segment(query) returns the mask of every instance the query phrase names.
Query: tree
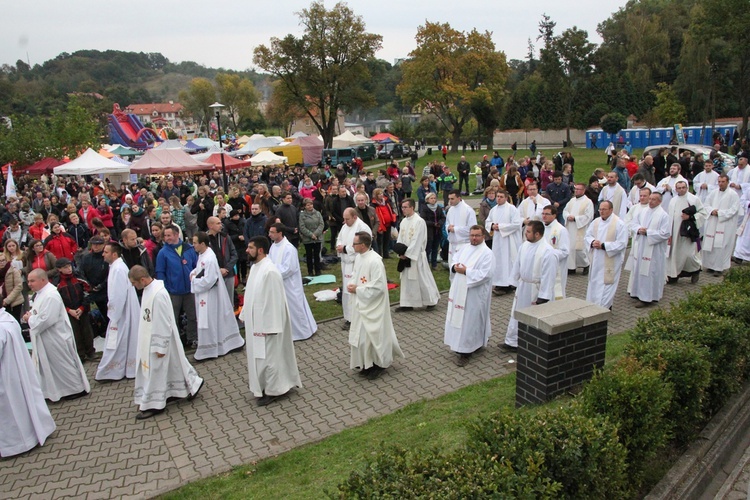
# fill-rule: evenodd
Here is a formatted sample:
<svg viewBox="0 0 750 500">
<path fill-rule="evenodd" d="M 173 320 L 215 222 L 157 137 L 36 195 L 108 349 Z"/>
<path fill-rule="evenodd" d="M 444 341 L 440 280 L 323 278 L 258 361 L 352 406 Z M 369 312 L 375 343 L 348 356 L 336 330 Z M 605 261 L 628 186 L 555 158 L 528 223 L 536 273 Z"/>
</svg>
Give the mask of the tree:
<svg viewBox="0 0 750 500">
<path fill-rule="evenodd" d="M 625 116 L 619 113 L 615 112 L 602 116 L 601 120 L 599 124 L 603 131 L 608 134 L 616 134 L 621 130 L 627 128 L 627 120 Z"/>
<path fill-rule="evenodd" d="M 463 128 L 474 115 L 473 110 L 495 109 L 503 97 L 508 68 L 504 53 L 496 51 L 490 32 L 480 33 L 475 29 L 468 33 L 458 31 L 445 24 L 427 22 L 418 28 L 416 37 L 417 48 L 410 53 L 410 59 L 403 63 L 403 78 L 397 89 L 398 94 L 404 102 L 436 116 L 451 136 L 451 149 L 457 151 Z"/>
<path fill-rule="evenodd" d="M 675 124 L 682 123 L 687 120 L 687 111 L 685 105 L 681 103 L 672 87 L 664 82 L 660 82 L 652 92 L 656 99 L 656 102 L 653 111 L 654 118 L 659 125 L 666 126 L 671 126 Z"/>
<path fill-rule="evenodd" d="M 320 0 L 298 13 L 304 33 L 300 39 L 290 34 L 283 39 L 272 38 L 269 46 L 261 45 L 254 50 L 254 63 L 280 80 L 279 91 L 285 94 L 281 102 L 292 103 L 306 114 L 320 131 L 326 147 L 330 147 L 335 133 L 339 111 L 347 111 L 357 107 L 369 107 L 375 102 L 363 89 L 360 83 L 370 78 L 367 62 L 382 45 L 382 36 L 365 32 L 365 22 L 344 3 L 338 3 L 328 11 Z"/>
<path fill-rule="evenodd" d="M 259 95 L 252 82 L 248 78 L 243 78 L 236 74 L 218 73 L 215 78 L 220 101 L 226 106 L 225 111 L 232 121 L 234 131 L 238 130 L 238 123 L 258 113 L 257 108 L 257 104 L 259 100 Z"/>
<path fill-rule="evenodd" d="M 570 129 L 574 119 L 574 104 L 578 99 L 592 71 L 592 57 L 595 46 L 589 42 L 587 32 L 574 27 L 564 31 L 561 36 L 554 40 L 552 47 L 560 62 L 564 76 L 563 80 L 560 82 L 565 100 L 565 123 L 567 134 L 567 142 L 568 146 L 573 146 L 570 134 Z"/>
<path fill-rule="evenodd" d="M 191 80 L 187 90 L 180 91 L 179 98 L 186 110 L 194 116 L 200 118 L 201 122 L 200 126 L 205 127 L 208 131 L 208 124 L 212 117 L 210 105 L 216 101 L 216 91 L 210 80 L 199 77 Z"/>
<path fill-rule="evenodd" d="M 279 128 L 283 130 L 283 136 L 287 137 L 291 135 L 291 130 L 292 122 L 303 113 L 293 102 L 284 101 L 288 94 L 280 90 L 282 84 L 279 80 L 272 84 L 273 88 L 270 99 L 265 109 L 265 116 L 267 121 L 270 126 Z"/>
</svg>

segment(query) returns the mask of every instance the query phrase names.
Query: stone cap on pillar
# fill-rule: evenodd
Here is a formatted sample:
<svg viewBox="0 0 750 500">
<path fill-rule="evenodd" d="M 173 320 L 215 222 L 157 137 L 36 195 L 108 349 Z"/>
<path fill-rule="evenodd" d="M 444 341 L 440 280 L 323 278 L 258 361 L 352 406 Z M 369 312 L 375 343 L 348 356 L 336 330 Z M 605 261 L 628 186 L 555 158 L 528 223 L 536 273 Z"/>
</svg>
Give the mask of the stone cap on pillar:
<svg viewBox="0 0 750 500">
<path fill-rule="evenodd" d="M 516 320 L 547 334 L 552 335 L 606 321 L 610 318 L 612 314 L 610 310 L 593 303 L 577 298 L 566 298 L 561 300 L 532 306 L 515 311 L 514 316 Z"/>
</svg>

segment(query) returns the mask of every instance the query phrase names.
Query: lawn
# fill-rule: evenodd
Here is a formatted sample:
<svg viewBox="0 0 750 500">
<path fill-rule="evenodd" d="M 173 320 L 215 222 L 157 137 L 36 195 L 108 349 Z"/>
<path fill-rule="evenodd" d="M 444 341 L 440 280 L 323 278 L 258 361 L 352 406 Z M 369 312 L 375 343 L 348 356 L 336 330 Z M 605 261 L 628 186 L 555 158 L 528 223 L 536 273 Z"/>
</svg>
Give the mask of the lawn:
<svg viewBox="0 0 750 500">
<path fill-rule="evenodd" d="M 478 416 L 487 414 L 502 408 L 513 408 L 515 395 L 515 373 L 464 388 L 435 399 L 413 403 L 389 415 L 372 419 L 363 425 L 348 429 L 318 442 L 300 447 L 272 458 L 238 467 L 227 473 L 194 482 L 160 497 L 165 499 L 272 498 L 298 499 L 325 498 L 325 491 L 331 491 L 355 469 L 363 465 L 367 457 L 382 446 L 397 445 L 411 449 L 435 447 L 444 450 L 453 449 L 461 445 L 466 437 L 465 423 Z M 620 356 L 629 340 L 628 334 L 610 335 L 607 344 L 607 362 Z M 557 400 L 533 409 L 559 404 Z"/>
</svg>

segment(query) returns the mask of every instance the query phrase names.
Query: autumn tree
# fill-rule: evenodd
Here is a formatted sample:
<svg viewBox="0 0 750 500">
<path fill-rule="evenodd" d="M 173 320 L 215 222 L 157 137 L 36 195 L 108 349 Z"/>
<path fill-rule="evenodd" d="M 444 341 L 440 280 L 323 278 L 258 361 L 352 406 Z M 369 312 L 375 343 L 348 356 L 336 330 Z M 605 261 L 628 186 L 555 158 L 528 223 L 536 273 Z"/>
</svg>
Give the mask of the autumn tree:
<svg viewBox="0 0 750 500">
<path fill-rule="evenodd" d="M 270 126 L 279 128 L 283 130 L 283 136 L 288 138 L 291 134 L 291 130 L 292 122 L 303 113 L 296 107 L 294 103 L 285 100 L 289 93 L 281 91 L 281 81 L 277 81 L 272 84 L 273 88 L 270 99 L 265 108 L 265 116 L 267 121 Z"/>
<path fill-rule="evenodd" d="M 671 126 L 675 124 L 682 123 L 687 120 L 687 113 L 685 105 L 681 103 L 671 85 L 662 82 L 657 84 L 657 88 L 652 91 L 656 99 L 656 103 L 652 111 L 655 121 L 662 126 Z"/>
<path fill-rule="evenodd" d="M 363 19 L 355 14 L 345 3 L 339 2 L 331 10 L 327 10 L 323 2 L 318 0 L 298 13 L 304 33 L 299 39 L 291 34 L 282 39 L 272 38 L 269 45 L 261 45 L 254 50 L 254 63 L 280 80 L 279 92 L 285 94 L 281 101 L 293 104 L 307 115 L 319 130 L 326 147 L 330 147 L 336 131 L 338 112 L 371 106 L 375 100 L 363 89 L 361 82 L 370 78 L 367 62 L 382 45 L 382 36 L 367 32 Z"/>
<path fill-rule="evenodd" d="M 451 137 L 451 149 L 457 151 L 463 130 L 476 111 L 483 113 L 496 109 L 504 94 L 504 86 L 509 72 L 504 53 L 496 51 L 490 32 L 480 33 L 475 29 L 468 33 L 455 30 L 448 23 L 426 23 L 418 28 L 416 37 L 417 47 L 409 54 L 410 58 L 403 63 L 403 79 L 396 89 L 403 102 L 436 116 Z M 490 123 L 486 116 L 482 116 L 483 122 Z"/>
<path fill-rule="evenodd" d="M 199 118 L 201 122 L 201 128 L 204 127 L 208 132 L 208 125 L 212 117 L 210 105 L 216 101 L 216 91 L 211 81 L 206 78 L 199 77 L 191 80 L 187 90 L 180 91 L 179 96 L 180 101 L 187 111 L 195 117 Z"/>
<path fill-rule="evenodd" d="M 220 102 L 226 106 L 224 110 L 231 120 L 233 125 L 233 130 L 238 131 L 238 123 L 245 119 L 250 118 L 258 113 L 257 106 L 259 99 L 259 94 L 251 81 L 236 74 L 218 73 L 215 78 Z"/>
</svg>

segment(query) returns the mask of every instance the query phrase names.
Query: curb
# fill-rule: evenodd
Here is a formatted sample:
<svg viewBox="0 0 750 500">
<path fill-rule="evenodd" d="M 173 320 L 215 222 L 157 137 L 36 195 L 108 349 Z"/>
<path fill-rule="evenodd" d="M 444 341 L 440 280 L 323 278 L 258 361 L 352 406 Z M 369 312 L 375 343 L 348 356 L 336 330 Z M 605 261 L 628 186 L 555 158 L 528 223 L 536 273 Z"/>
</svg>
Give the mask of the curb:
<svg viewBox="0 0 750 500">
<path fill-rule="evenodd" d="M 693 443 L 645 498 L 650 500 L 663 499 L 671 499 L 700 498 L 716 478 L 727 473 L 722 472 L 722 467 L 730 462 L 731 458 L 738 450 L 738 446 L 745 436 L 750 425 L 750 383 L 744 385 L 740 393 L 733 396 L 729 401 L 707 424 Z"/>
</svg>

